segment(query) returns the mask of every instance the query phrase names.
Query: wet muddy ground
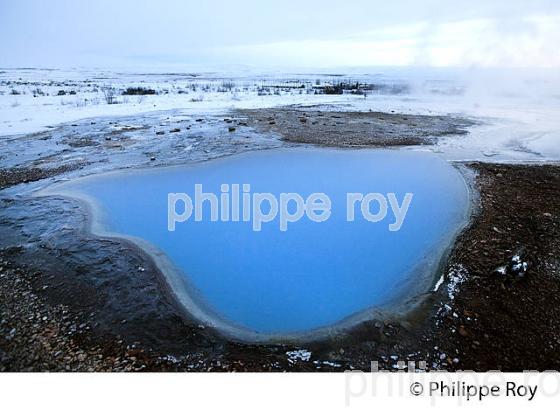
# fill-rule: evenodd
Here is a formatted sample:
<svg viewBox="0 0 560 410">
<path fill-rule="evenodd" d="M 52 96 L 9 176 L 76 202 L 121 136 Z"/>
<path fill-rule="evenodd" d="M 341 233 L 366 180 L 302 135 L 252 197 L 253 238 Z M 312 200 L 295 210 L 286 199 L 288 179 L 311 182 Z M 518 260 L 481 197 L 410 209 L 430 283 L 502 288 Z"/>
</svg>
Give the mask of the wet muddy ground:
<svg viewBox="0 0 560 410">
<path fill-rule="evenodd" d="M 210 159 L 255 149 L 267 149 L 286 145 L 273 135 L 259 133 L 247 126 L 234 125 L 232 117 L 220 115 L 187 115 L 180 111 L 150 112 L 139 116 L 107 117 L 88 119 L 60 125 L 39 133 L 0 138 L 0 188 L 50 177 L 65 171 L 81 169 L 80 173 L 69 173 L 66 177 L 95 173 L 122 168 L 170 165 Z"/>
<path fill-rule="evenodd" d="M 335 335 L 327 340 L 299 345 L 251 345 L 228 340 L 187 316 L 175 302 L 149 257 L 128 241 L 92 237 L 88 232 L 85 214 L 78 203 L 64 198 L 29 198 L 29 193 L 54 181 L 124 167 L 141 167 L 203 160 L 247 150 L 289 146 L 277 129 L 264 130 L 251 122 L 270 112 L 244 113 L 198 117 L 175 113 L 155 113 L 135 118 L 104 118 L 65 124 L 38 135 L 12 137 L 2 144 L 0 205 L 0 370 L 156 370 L 273 371 L 292 370 L 335 371 L 349 369 L 369 370 L 372 361 L 378 361 L 381 368 L 396 369 L 408 360 L 425 369 L 468 369 L 479 370 L 560 369 L 558 262 L 560 166 L 501 165 L 474 163 L 466 165 L 477 173 L 476 185 L 480 193 L 480 205 L 470 227 L 462 234 L 443 269 L 445 278 L 436 291 L 424 296 L 413 316 L 363 323 L 345 335 Z M 287 114 L 282 110 L 278 118 L 298 118 L 302 113 Z M 444 129 L 456 127 L 457 120 L 451 119 Z M 292 126 L 306 124 L 298 120 Z"/>
</svg>

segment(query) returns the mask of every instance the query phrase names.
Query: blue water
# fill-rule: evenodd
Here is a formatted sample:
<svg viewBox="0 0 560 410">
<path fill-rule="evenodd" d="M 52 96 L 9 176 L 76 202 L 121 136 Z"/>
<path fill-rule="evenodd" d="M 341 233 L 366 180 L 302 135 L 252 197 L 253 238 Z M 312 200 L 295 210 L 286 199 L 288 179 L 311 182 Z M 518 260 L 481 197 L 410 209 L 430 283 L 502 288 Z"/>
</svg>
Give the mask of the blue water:
<svg viewBox="0 0 560 410">
<path fill-rule="evenodd" d="M 347 150 L 304 149 L 300 150 L 277 150 L 246 154 L 196 165 L 138 172 L 119 173 L 87 179 L 77 184 L 75 189 L 94 198 L 102 210 L 104 228 L 112 232 L 140 237 L 161 249 L 186 276 L 193 294 L 219 316 L 232 324 L 258 332 L 269 333 L 301 332 L 333 324 L 356 313 L 403 297 L 409 292 L 428 286 L 445 247 L 449 245 L 450 237 L 464 222 L 468 205 L 468 193 L 462 176 L 449 164 L 427 153 L 386 150 Z M 331 215 L 327 221 L 318 224 L 304 217 L 281 232 L 277 220 L 264 224 L 260 232 L 253 231 L 251 222 L 211 222 L 207 206 L 202 222 L 188 221 L 177 224 L 175 232 L 169 232 L 167 220 L 168 192 L 184 192 L 194 197 L 194 184 L 203 184 L 203 191 L 220 194 L 220 184 L 251 184 L 251 192 L 270 192 L 278 197 L 281 192 L 296 192 L 304 198 L 314 192 L 325 192 L 332 200 Z M 364 220 L 357 205 L 355 222 L 346 222 L 346 192 L 395 193 L 400 205 L 406 192 L 414 194 L 400 231 L 392 232 L 387 227 L 394 219 L 390 207 L 386 219 L 375 223 Z M 431 272 L 421 272 L 422 268 L 430 267 Z"/>
</svg>

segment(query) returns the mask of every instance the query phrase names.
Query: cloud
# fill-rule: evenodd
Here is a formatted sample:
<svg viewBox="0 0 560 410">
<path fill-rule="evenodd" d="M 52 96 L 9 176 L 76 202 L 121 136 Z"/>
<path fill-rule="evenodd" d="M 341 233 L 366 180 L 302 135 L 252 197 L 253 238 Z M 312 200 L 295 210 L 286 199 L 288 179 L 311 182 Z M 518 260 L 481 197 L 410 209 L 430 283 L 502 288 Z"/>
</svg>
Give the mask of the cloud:
<svg viewBox="0 0 560 410">
<path fill-rule="evenodd" d="M 312 66 L 432 65 L 439 66 L 467 65 L 492 66 L 502 65 L 515 66 L 524 65 L 557 67 L 560 5 L 557 0 L 470 0 L 467 6 L 443 0 L 354 0 L 348 4 L 334 0 L 285 0 L 281 2 L 208 0 L 203 2 L 191 0 L 98 0 L 94 2 L 80 2 L 69 0 L 19 0 L 14 2 L 0 0 L 0 66 L 91 66 L 189 64 L 246 64 L 283 67 Z"/>
<path fill-rule="evenodd" d="M 459 21 L 435 23 L 419 22 L 403 25 L 396 25 L 376 30 L 370 30 L 340 39 L 313 39 L 222 47 L 210 50 L 210 53 L 225 60 L 255 64 L 265 63 L 283 65 L 296 62 L 302 66 L 399 66 L 412 65 L 446 67 L 452 66 L 507 67 L 560 67 L 560 53 L 556 52 L 560 39 L 560 14 L 552 14 L 503 19 L 497 18 L 482 18 Z"/>
</svg>

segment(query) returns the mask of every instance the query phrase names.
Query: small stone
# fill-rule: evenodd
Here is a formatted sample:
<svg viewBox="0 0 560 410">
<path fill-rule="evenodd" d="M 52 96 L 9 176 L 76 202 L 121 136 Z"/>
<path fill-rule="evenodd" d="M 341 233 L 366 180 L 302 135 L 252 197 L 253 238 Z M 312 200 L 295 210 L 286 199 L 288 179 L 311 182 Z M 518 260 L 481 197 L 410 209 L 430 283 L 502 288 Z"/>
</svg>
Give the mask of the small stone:
<svg viewBox="0 0 560 410">
<path fill-rule="evenodd" d="M 233 132 L 237 129 L 234 127 L 228 127 L 228 131 L 231 132 Z"/>
<path fill-rule="evenodd" d="M 471 333 L 462 325 L 461 325 L 458 330 L 459 334 L 464 337 L 471 337 Z"/>
</svg>

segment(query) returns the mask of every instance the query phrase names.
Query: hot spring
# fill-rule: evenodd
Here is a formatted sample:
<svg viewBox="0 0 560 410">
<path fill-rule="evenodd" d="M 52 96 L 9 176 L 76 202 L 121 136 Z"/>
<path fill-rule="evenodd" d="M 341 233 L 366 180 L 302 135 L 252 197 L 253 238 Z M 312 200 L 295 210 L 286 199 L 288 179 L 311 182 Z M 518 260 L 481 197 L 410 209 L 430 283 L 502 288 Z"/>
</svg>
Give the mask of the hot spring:
<svg viewBox="0 0 560 410">
<path fill-rule="evenodd" d="M 51 188 L 50 192 L 79 198 L 87 202 L 93 215 L 93 229 L 96 234 L 130 238 L 154 256 L 179 301 L 193 314 L 206 322 L 248 335 L 295 335 L 338 326 L 379 310 L 398 310 L 407 300 L 431 289 L 442 258 L 468 217 L 469 193 L 464 178 L 453 166 L 430 153 L 395 150 L 346 150 L 307 148 L 253 152 L 195 164 L 157 169 L 121 171 L 83 178 Z M 243 188 L 249 186 L 252 195 L 266 193 L 269 201 L 286 193 L 297 194 L 308 204 L 314 194 L 323 194 L 329 201 L 329 217 L 317 222 L 306 214 L 281 228 L 280 217 L 260 223 L 260 230 L 255 230 L 253 213 L 244 219 Z M 227 205 L 227 218 L 219 208 L 213 216 L 212 200 L 202 202 L 198 221 L 194 216 L 194 200 L 191 218 L 179 218 L 169 230 L 169 206 L 178 215 L 186 216 L 189 204 L 185 199 L 195 200 L 197 184 L 216 196 L 216 206 Z M 301 200 L 284 201 L 288 215 L 295 220 Z M 258 205 L 263 214 L 269 214 L 274 203 L 262 199 Z M 349 220 L 349 194 L 354 194 L 353 220 Z M 169 204 L 170 194 L 179 195 L 174 202 Z M 227 194 L 227 203 L 222 201 L 222 194 Z"/>
</svg>

